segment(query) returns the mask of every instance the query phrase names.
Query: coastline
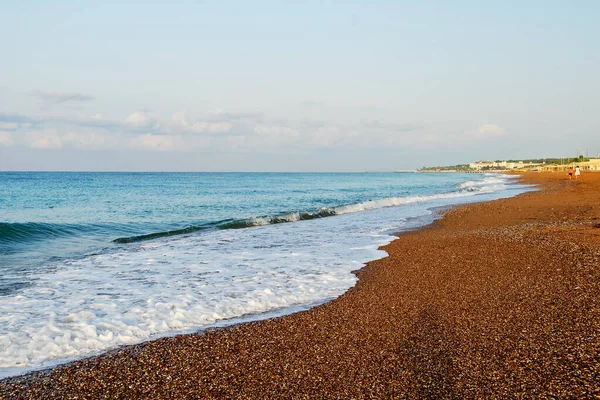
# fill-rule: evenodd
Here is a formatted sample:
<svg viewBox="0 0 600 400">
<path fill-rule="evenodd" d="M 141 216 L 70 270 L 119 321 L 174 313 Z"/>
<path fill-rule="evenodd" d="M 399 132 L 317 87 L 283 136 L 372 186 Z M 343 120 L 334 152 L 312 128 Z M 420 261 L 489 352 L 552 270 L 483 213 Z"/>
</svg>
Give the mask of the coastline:
<svg viewBox="0 0 600 400">
<path fill-rule="evenodd" d="M 600 375 L 597 361 L 600 351 L 600 207 L 597 203 L 600 184 L 600 174 L 587 174 L 579 181 L 568 182 L 562 174 L 532 173 L 520 178 L 526 183 L 541 184 L 544 190 L 489 202 L 461 205 L 444 213 L 444 217 L 421 229 L 405 233 L 384 248 L 389 257 L 371 262 L 356 273 L 360 281 L 338 299 L 296 314 L 187 335 L 168 337 L 121 349 L 45 371 L 0 381 L 0 397 L 12 398 L 117 397 L 139 398 L 284 397 L 492 397 L 546 395 L 582 397 L 600 394 L 594 380 Z"/>
</svg>

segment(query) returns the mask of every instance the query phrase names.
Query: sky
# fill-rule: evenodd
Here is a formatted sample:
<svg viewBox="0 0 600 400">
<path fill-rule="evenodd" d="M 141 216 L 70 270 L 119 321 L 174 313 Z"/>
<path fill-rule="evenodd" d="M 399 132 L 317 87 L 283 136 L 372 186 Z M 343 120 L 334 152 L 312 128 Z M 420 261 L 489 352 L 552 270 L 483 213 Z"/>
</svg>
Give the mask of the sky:
<svg viewBox="0 0 600 400">
<path fill-rule="evenodd" d="M 600 149 L 600 1 L 176 1 L 0 1 L 0 170 L 147 171 L 385 171 L 486 160 L 553 157 L 598 156 Z"/>
</svg>

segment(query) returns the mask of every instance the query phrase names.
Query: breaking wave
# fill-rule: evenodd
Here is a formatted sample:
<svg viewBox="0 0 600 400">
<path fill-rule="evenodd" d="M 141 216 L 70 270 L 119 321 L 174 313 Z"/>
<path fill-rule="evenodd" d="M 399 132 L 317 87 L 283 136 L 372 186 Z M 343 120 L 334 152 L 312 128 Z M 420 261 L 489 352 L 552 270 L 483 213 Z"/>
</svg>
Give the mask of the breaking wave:
<svg viewBox="0 0 600 400">
<path fill-rule="evenodd" d="M 423 202 L 439 199 L 446 199 L 473 195 L 480 191 L 492 191 L 491 185 L 501 184 L 504 180 L 498 179 L 490 179 L 482 182 L 471 181 L 460 184 L 458 191 L 433 195 L 421 196 L 394 197 L 367 201 L 354 204 L 342 205 L 334 207 L 323 207 L 313 211 L 287 212 L 275 215 L 256 216 L 244 219 L 232 219 L 200 225 L 194 225 L 180 229 L 114 239 L 114 243 L 124 244 L 159 238 L 192 233 L 200 231 L 216 229 L 241 229 L 253 227 L 309 220 L 345 214 L 361 212 L 383 208 Z"/>
<path fill-rule="evenodd" d="M 474 180 L 461 183 L 456 186 L 456 191 L 432 195 L 420 196 L 392 197 L 330 207 L 324 207 L 313 210 L 285 212 L 273 215 L 264 215 L 241 219 L 228 219 L 191 225 L 184 228 L 120 237 L 112 241 L 118 244 L 124 244 L 193 233 L 210 230 L 239 229 L 316 219 L 351 213 L 362 212 L 387 207 L 391 207 L 428 201 L 439 199 L 460 197 L 492 192 L 504 188 L 507 183 L 505 177 L 497 176 L 487 176 L 482 180 Z M 0 244 L 23 243 L 61 237 L 75 237 L 91 232 L 120 230 L 126 234 L 131 232 L 131 228 L 110 225 L 62 224 L 38 222 L 16 223 L 0 222 Z"/>
</svg>

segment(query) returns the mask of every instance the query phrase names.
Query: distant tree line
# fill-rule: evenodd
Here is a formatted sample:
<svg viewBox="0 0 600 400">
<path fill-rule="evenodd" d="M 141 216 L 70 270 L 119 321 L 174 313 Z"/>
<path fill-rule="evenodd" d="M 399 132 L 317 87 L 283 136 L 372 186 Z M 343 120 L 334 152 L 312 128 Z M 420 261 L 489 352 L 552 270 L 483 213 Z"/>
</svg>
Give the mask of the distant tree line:
<svg viewBox="0 0 600 400">
<path fill-rule="evenodd" d="M 511 163 L 517 163 L 521 162 L 527 164 L 566 164 L 574 162 L 580 162 L 589 161 L 589 159 L 581 155 L 579 157 L 565 158 L 548 158 L 530 159 L 512 160 L 514 159 L 506 160 L 495 160 L 494 163 L 500 163 L 504 162 Z M 424 167 L 419 170 L 423 171 L 472 171 L 473 169 L 467 164 L 456 164 L 458 165 L 442 166 L 434 166 Z M 484 171 L 489 170 L 502 170 L 503 168 L 499 166 L 486 166 L 479 169 Z"/>
<path fill-rule="evenodd" d="M 443 166 L 425 167 L 421 168 L 421 171 L 470 171 L 471 169 L 468 164 L 457 164 L 459 165 Z"/>
<path fill-rule="evenodd" d="M 570 157 L 560 158 L 547 158 L 535 159 L 513 160 L 507 160 L 505 161 L 510 162 L 517 163 L 515 162 L 532 163 L 536 163 L 543 164 L 541 163 L 550 164 L 563 164 L 571 162 L 575 162 L 579 161 L 580 162 L 589 161 L 589 158 L 585 158 L 582 154 L 578 157 L 574 157 L 568 158 Z M 495 162 L 501 162 L 505 160 L 496 160 Z"/>
</svg>

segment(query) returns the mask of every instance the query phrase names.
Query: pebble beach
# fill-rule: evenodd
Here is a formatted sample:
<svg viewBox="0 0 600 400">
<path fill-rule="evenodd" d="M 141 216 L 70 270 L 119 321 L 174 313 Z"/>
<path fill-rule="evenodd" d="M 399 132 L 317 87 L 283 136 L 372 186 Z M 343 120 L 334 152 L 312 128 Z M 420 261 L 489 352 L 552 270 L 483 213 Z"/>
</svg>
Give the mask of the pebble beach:
<svg viewBox="0 0 600 400">
<path fill-rule="evenodd" d="M 158 399 L 225 398 L 600 398 L 600 177 L 600 173 L 585 173 L 577 180 L 570 181 L 563 173 L 524 173 L 521 182 L 538 186 L 540 190 L 505 199 L 461 206 L 445 212 L 442 218 L 424 229 L 406 233 L 383 248 L 390 256 L 370 263 L 355 273 L 360 281 L 339 298 L 309 310 L 287 316 L 150 341 L 51 369 L 0 381 L 0 399 L 61 399 L 144 398 Z"/>
</svg>

